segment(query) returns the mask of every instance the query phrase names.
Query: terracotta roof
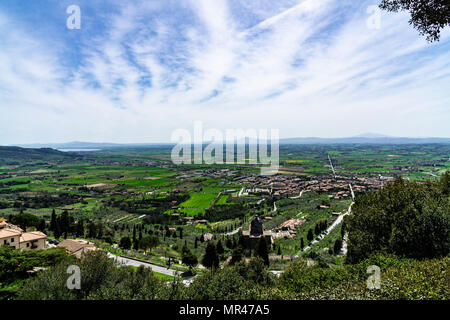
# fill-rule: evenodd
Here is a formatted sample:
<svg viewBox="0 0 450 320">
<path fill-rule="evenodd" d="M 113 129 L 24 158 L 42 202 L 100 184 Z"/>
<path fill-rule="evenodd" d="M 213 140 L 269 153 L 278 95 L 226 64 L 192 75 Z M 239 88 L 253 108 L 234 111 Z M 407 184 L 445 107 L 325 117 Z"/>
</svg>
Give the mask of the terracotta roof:
<svg viewBox="0 0 450 320">
<path fill-rule="evenodd" d="M 0 232 L 0 238 L 6 238 L 16 236 L 20 236 L 21 234 L 21 232 L 17 230 L 7 228 L 9 229 L 1 229 Z"/>
<path fill-rule="evenodd" d="M 292 226 L 295 227 L 299 225 L 300 225 L 305 222 L 305 220 L 291 219 L 286 221 L 278 228 L 287 228 Z"/>
<path fill-rule="evenodd" d="M 36 240 L 42 239 L 46 239 L 47 237 L 48 236 L 39 231 L 31 231 L 33 232 L 28 232 L 22 233 L 20 238 L 20 242 L 24 242 Z"/>
<path fill-rule="evenodd" d="M 10 223 L 9 223 L 5 220 L 1 221 L 0 219 L 0 228 L 11 229 L 19 232 L 23 232 L 23 230 L 19 227 Z"/>
<path fill-rule="evenodd" d="M 69 252 L 74 253 L 86 247 L 95 248 L 94 244 L 82 240 L 66 239 L 57 245 L 58 247 L 62 247 L 66 248 Z"/>
</svg>

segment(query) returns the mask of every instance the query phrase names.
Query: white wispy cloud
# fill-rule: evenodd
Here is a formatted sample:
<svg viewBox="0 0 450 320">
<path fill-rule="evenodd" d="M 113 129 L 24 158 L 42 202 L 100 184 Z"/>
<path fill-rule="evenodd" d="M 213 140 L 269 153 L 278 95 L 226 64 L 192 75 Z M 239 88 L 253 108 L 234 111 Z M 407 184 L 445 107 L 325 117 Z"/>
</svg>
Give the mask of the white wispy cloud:
<svg viewBox="0 0 450 320">
<path fill-rule="evenodd" d="M 106 27 L 104 32 L 91 32 L 93 36 L 81 38 L 75 45 L 70 41 L 58 43 L 50 36 L 40 37 L 26 32 L 34 26 L 23 24 L 18 16 L 6 16 L 0 5 L 0 143 L 17 143 L 76 140 L 130 142 L 148 142 L 169 141 L 172 130 L 179 128 L 191 128 L 194 120 L 203 120 L 206 126 L 220 128 L 280 128 L 282 137 L 305 136 L 345 136 L 371 131 L 394 135 L 427 136 L 450 136 L 447 123 L 450 119 L 450 96 L 448 85 L 450 79 L 449 32 L 445 31 L 439 44 L 428 44 L 408 23 L 407 14 L 381 14 L 381 29 L 370 30 L 365 23 L 369 17 L 365 9 L 375 1 L 360 2 L 331 0 L 282 1 L 274 5 L 272 1 L 182 0 L 184 1 L 118 3 L 113 13 L 103 15 Z M 79 54 L 73 65 L 67 65 L 71 50 Z"/>
</svg>

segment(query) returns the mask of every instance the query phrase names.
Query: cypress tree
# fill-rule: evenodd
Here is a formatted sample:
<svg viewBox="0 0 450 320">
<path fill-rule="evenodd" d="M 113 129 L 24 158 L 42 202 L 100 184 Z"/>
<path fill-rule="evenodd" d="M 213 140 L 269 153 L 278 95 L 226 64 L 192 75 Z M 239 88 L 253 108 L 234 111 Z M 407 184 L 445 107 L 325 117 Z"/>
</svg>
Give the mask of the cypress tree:
<svg viewBox="0 0 450 320">
<path fill-rule="evenodd" d="M 54 237 L 58 239 L 61 235 L 61 231 L 59 222 L 58 220 L 60 219 L 56 219 L 55 225 L 54 236 Z"/>
<path fill-rule="evenodd" d="M 234 248 L 232 252 L 232 257 L 230 263 L 231 265 L 235 265 L 234 264 L 241 261 L 243 257 L 243 248 L 239 246 L 238 246 Z"/>
<path fill-rule="evenodd" d="M 55 209 L 53 209 L 52 212 L 51 216 L 50 229 L 51 231 L 55 232 L 56 228 L 56 222 L 57 224 L 56 217 Z"/>
<path fill-rule="evenodd" d="M 342 245 L 342 241 L 339 237 L 338 240 L 337 238 L 334 244 L 334 249 L 333 247 L 334 254 L 339 254 L 340 250 L 341 252 Z"/>
<path fill-rule="evenodd" d="M 69 231 L 70 227 L 69 220 L 69 215 L 67 211 L 64 211 L 61 215 L 59 220 L 60 224 L 61 233 L 62 231 L 65 235 L 65 238 L 67 238 L 67 234 L 70 230 Z"/>
<path fill-rule="evenodd" d="M 312 229 L 309 229 L 307 236 L 307 240 L 311 242 L 313 240 L 314 236 Z"/>
<path fill-rule="evenodd" d="M 76 236 L 80 237 L 84 237 L 84 227 L 83 220 L 79 220 L 76 227 Z"/>
<path fill-rule="evenodd" d="M 224 249 L 221 241 L 220 239 L 217 243 L 216 249 L 218 254 L 221 255 L 224 253 Z"/>
<path fill-rule="evenodd" d="M 266 240 L 264 236 L 262 236 L 259 241 L 257 247 L 256 251 L 256 255 L 260 257 L 264 260 L 264 264 L 267 266 L 269 266 L 269 260 L 267 244 Z"/>
<path fill-rule="evenodd" d="M 219 265 L 219 260 L 216 249 L 216 246 L 210 242 L 207 246 L 202 260 L 202 264 L 206 267 L 211 269 L 212 270 L 218 267 Z"/>
</svg>

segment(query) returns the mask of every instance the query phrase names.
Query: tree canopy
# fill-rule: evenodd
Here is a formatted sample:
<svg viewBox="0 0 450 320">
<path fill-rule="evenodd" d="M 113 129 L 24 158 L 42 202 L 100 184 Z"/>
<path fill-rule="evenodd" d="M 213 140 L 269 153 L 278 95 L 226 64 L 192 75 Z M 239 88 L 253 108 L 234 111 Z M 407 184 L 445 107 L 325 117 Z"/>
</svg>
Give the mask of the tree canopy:
<svg viewBox="0 0 450 320">
<path fill-rule="evenodd" d="M 379 8 L 392 12 L 405 11 L 409 11 L 411 15 L 410 23 L 419 31 L 421 35 L 426 35 L 428 41 L 432 42 L 440 40 L 440 33 L 442 29 L 450 24 L 450 2 L 447 0 L 383 0 Z"/>
<path fill-rule="evenodd" d="M 422 183 L 405 181 L 400 178 L 378 191 L 364 194 L 357 197 L 352 214 L 346 217 L 346 229 L 348 233 L 348 251 L 347 258 L 348 262 L 355 263 L 375 253 L 390 254 L 412 258 L 433 258 L 445 256 L 449 253 L 450 243 L 450 196 L 448 192 L 448 181 L 450 173 L 446 172 L 440 181 L 429 181 Z"/>
<path fill-rule="evenodd" d="M 212 269 L 216 269 L 219 265 L 219 258 L 217 254 L 216 246 L 213 243 L 209 242 L 205 250 L 205 253 L 203 258 L 202 263 L 205 267 Z"/>
</svg>

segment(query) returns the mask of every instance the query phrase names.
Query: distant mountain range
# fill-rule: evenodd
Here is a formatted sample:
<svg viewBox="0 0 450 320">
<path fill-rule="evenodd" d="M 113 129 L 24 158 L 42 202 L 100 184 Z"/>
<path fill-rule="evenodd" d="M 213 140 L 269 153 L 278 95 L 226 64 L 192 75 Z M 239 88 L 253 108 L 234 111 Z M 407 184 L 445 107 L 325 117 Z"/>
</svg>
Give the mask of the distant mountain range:
<svg viewBox="0 0 450 320">
<path fill-rule="evenodd" d="M 318 138 L 314 137 L 306 138 L 295 138 L 281 139 L 279 144 L 450 144 L 450 138 L 422 138 L 400 137 L 393 137 L 374 134 L 364 134 L 359 136 L 344 138 Z"/>
<path fill-rule="evenodd" d="M 322 138 L 316 137 L 294 138 L 280 139 L 280 144 L 354 144 L 450 144 L 450 138 L 436 138 L 432 137 L 428 138 L 400 137 L 394 137 L 372 133 L 367 133 L 356 136 L 344 138 Z M 19 147 L 30 148 L 42 148 L 65 149 L 104 149 L 127 148 L 144 148 L 162 146 L 169 146 L 174 144 L 172 143 L 145 143 L 129 144 L 107 143 L 85 142 L 67 142 L 69 143 L 26 144 L 18 145 Z"/>
</svg>

